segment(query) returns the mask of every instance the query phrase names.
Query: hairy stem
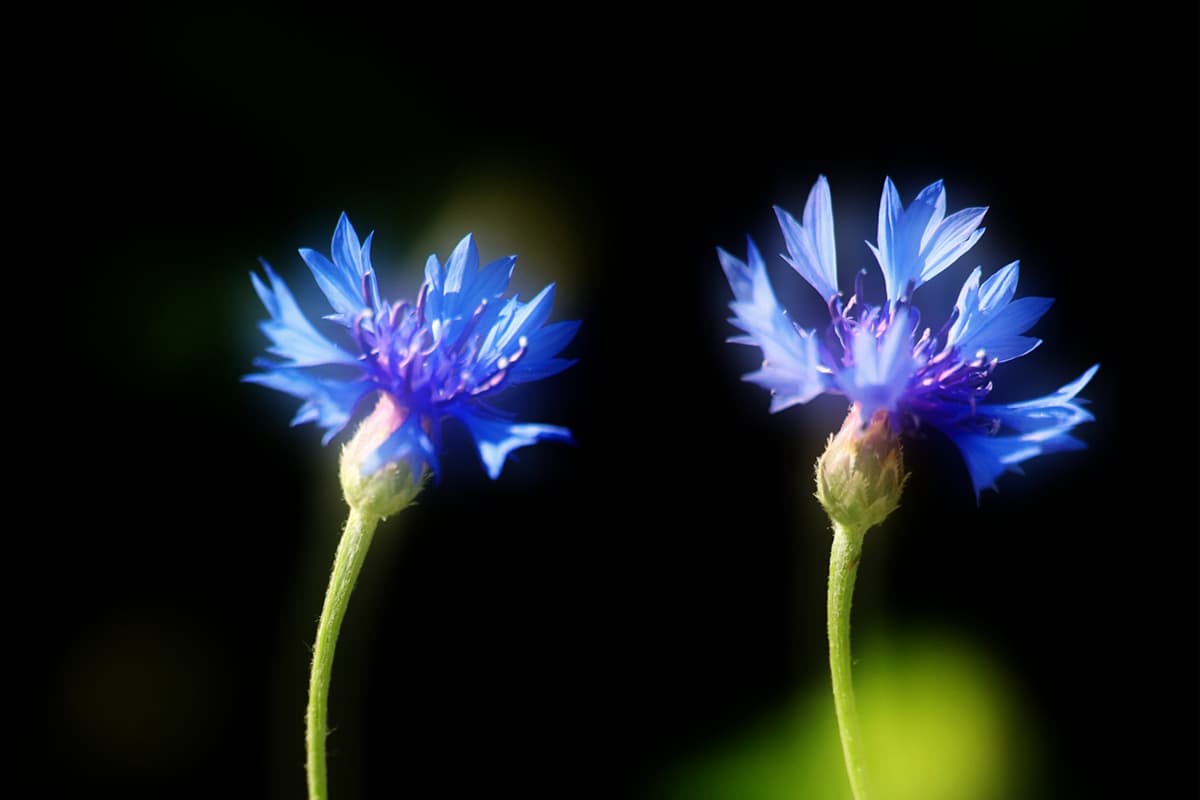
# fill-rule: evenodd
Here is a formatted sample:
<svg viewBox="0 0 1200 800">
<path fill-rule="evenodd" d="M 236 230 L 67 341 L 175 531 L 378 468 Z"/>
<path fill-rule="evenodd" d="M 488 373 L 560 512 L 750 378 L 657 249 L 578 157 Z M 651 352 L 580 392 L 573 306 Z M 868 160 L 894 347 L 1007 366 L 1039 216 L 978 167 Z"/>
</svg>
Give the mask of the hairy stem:
<svg viewBox="0 0 1200 800">
<path fill-rule="evenodd" d="M 830 562 L 827 601 L 827 616 L 831 678 L 837 718 L 847 772 L 855 800 L 865 800 L 868 796 L 865 760 L 853 686 L 850 638 L 850 622 L 852 599 L 865 531 L 852 531 L 835 522 Z"/>
<path fill-rule="evenodd" d="M 317 630 L 309 684 L 309 699 L 306 717 L 306 765 L 309 800 L 327 800 L 326 751 L 328 696 L 337 639 L 353 589 L 363 564 L 379 519 L 352 507 L 338 547 Z"/>
</svg>

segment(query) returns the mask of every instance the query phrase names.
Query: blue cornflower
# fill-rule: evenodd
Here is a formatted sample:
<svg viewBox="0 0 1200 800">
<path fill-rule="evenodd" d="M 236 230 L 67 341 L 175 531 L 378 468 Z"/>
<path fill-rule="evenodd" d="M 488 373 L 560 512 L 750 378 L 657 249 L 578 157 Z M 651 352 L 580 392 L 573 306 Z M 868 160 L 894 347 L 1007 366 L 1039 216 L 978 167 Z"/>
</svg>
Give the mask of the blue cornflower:
<svg viewBox="0 0 1200 800">
<path fill-rule="evenodd" d="M 782 258 L 819 293 L 828 306 L 832 322 L 821 333 L 794 325 L 775 297 L 764 262 L 752 239 L 746 263 L 718 248 L 718 255 L 735 297 L 731 322 L 744 332 L 728 341 L 759 347 L 763 354 L 762 367 L 745 378 L 771 391 L 773 413 L 825 393 L 846 396 L 863 424 L 883 413 L 894 431 L 911 433 L 926 426 L 945 433 L 962 453 L 977 495 L 1007 471 L 1020 472 L 1018 464 L 1037 455 L 1085 447 L 1069 433 L 1076 425 L 1093 419 L 1076 396 L 1093 377 L 1099 364 L 1051 394 L 1022 402 L 987 404 L 997 366 L 1027 354 L 1042 342 L 1025 334 L 1051 306 L 1051 299 L 1030 297 L 1014 300 L 1019 264 L 1014 260 L 981 283 L 982 269 L 977 267 L 965 281 L 949 319 L 938 330 L 920 327 L 920 313 L 912 302 L 914 292 L 965 254 L 984 233 L 981 223 L 987 208 L 968 208 L 946 216 L 946 195 L 941 180 L 923 189 L 906 209 L 892 181 L 886 178 L 878 216 L 878 242 L 870 247 L 883 274 L 887 301 L 877 306 L 867 303 L 862 290 L 863 270 L 856 277 L 854 294 L 844 301 L 838 284 L 832 210 L 828 181 L 821 175 L 809 193 L 801 222 L 780 207 L 775 209 L 788 252 Z"/>
<path fill-rule="evenodd" d="M 415 478 L 427 467 L 437 475 L 441 420 L 451 416 L 465 426 L 491 479 L 499 476 L 509 452 L 543 439 L 572 440 L 569 431 L 563 427 L 514 421 L 513 415 L 491 406 L 490 400 L 508 387 L 552 376 L 575 363 L 557 356 L 578 331 L 578 320 L 546 324 L 555 292 L 551 283 L 527 303 L 505 295 L 517 257 L 500 258 L 481 268 L 473 236 L 462 238 L 444 267 L 434 254 L 427 259 L 424 280 L 414 302 L 390 302 L 381 298 L 370 252 L 373 233 L 362 242 L 344 213 L 333 232 L 331 258 L 307 248 L 299 251 L 334 311 L 324 318 L 346 329 L 353 344 L 348 349 L 329 340 L 305 317 L 284 281 L 263 261 L 269 285 L 252 273 L 252 283 L 271 317 L 259 326 L 273 344 L 267 351 L 282 360 L 257 359 L 254 364 L 263 371 L 243 378 L 304 400 L 291 424 L 313 422 L 325 429 L 324 444 L 334 437 L 374 398 L 375 406 L 355 438 L 368 443 L 356 459 L 364 476 L 391 464 L 406 463 Z"/>
</svg>

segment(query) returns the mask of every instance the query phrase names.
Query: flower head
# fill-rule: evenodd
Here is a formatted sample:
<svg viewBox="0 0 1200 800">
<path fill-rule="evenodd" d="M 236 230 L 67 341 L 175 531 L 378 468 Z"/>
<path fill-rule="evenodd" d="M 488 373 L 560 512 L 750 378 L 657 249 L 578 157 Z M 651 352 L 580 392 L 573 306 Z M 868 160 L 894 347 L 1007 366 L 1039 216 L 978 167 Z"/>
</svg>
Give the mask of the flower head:
<svg viewBox="0 0 1200 800">
<path fill-rule="evenodd" d="M 918 288 L 948 268 L 980 239 L 985 208 L 968 208 L 946 216 L 946 193 L 940 181 L 924 188 L 906 208 L 890 178 L 885 181 L 879 212 L 877 243 L 870 246 L 885 280 L 886 300 L 874 306 L 863 296 L 862 272 L 856 277 L 854 294 L 844 300 L 838 281 L 831 198 L 827 179 L 821 175 L 810 192 L 801 222 L 780 207 L 775 209 L 788 252 L 782 258 L 821 295 L 832 319 L 822 332 L 794 325 L 775 297 L 763 259 L 751 239 L 745 263 L 719 248 L 718 255 L 734 294 L 732 323 L 743 332 L 729 341 L 762 349 L 762 367 L 745 378 L 770 390 L 772 413 L 826 393 L 846 396 L 863 424 L 885 413 L 892 431 L 909 433 L 928 427 L 944 432 L 962 452 L 977 495 L 1007 471 L 1019 471 L 1018 464 L 1037 455 L 1085 447 L 1069 433 L 1076 425 L 1093 419 L 1076 396 L 1098 370 L 1098 364 L 1054 393 L 1018 403 L 986 404 L 998 366 L 1030 352 L 1042 342 L 1025 334 L 1051 306 L 1051 299 L 1030 297 L 1015 300 L 1019 262 L 1009 264 L 981 282 L 982 268 L 977 267 L 965 281 L 949 319 L 938 328 L 923 327 L 912 297 Z"/>
<path fill-rule="evenodd" d="M 252 273 L 252 283 L 271 317 L 259 326 L 272 343 L 267 352 L 278 358 L 254 361 L 262 371 L 243 378 L 304 400 L 291 424 L 313 422 L 325 429 L 325 444 L 373 401 L 374 405 L 343 457 L 343 484 L 350 462 L 365 479 L 386 467 L 404 466 L 413 481 L 428 467 L 436 476 L 441 421 L 448 416 L 458 420 L 471 435 L 490 478 L 498 478 L 509 452 L 544 439 L 571 440 L 566 428 L 518 421 L 489 402 L 508 387 L 554 375 L 575 362 L 556 356 L 575 337 L 579 321 L 547 323 L 555 288 L 551 283 L 527 303 L 505 295 L 517 257 L 505 257 L 480 268 L 477 249 L 470 234 L 459 243 L 444 266 L 432 254 L 425 265 L 425 277 L 414 301 L 389 302 L 381 297 L 371 257 L 372 233 L 362 243 L 344 213 L 334 230 L 330 258 L 308 248 L 299 251 L 334 311 L 323 318 L 346 330 L 347 346 L 335 344 L 307 320 L 284 281 L 263 261 L 267 282 Z"/>
</svg>

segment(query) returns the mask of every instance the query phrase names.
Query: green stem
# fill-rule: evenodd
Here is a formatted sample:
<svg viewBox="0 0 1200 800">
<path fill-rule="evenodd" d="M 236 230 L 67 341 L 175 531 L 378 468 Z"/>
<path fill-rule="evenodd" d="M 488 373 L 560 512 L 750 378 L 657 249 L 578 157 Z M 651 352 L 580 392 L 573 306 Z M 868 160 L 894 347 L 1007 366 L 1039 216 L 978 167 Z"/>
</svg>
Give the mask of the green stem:
<svg viewBox="0 0 1200 800">
<path fill-rule="evenodd" d="M 852 679 L 852 665 L 850 641 L 850 618 L 853 592 L 865 531 L 853 531 L 835 522 L 830 562 L 827 602 L 827 617 L 831 676 L 837 718 L 847 772 L 855 800 L 864 800 L 868 797 L 866 768 Z"/>
<path fill-rule="evenodd" d="M 306 765 L 309 800 L 328 800 L 325 747 L 329 688 L 337 639 L 350 597 L 363 564 L 379 519 L 352 506 L 337 551 L 318 626 L 309 684 L 309 701 L 306 716 Z"/>
</svg>

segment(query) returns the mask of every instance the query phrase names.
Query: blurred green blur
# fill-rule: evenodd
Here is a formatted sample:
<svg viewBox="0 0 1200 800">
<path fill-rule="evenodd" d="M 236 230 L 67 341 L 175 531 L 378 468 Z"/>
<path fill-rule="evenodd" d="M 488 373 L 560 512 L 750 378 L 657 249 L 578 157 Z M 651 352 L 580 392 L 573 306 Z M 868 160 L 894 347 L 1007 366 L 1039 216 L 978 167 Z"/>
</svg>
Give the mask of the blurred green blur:
<svg viewBox="0 0 1200 800">
<path fill-rule="evenodd" d="M 1039 758 L 1036 730 L 1022 707 L 1021 696 L 994 661 L 966 639 L 946 632 L 913 631 L 871 636 L 857 650 L 855 680 L 874 793 L 879 800 L 994 800 L 1030 796 Z M 830 691 L 825 682 L 807 687 L 792 702 L 749 729 L 732 734 L 709 751 L 694 754 L 663 780 L 655 796 L 661 800 L 758 800 L 850 800 Z"/>
</svg>

